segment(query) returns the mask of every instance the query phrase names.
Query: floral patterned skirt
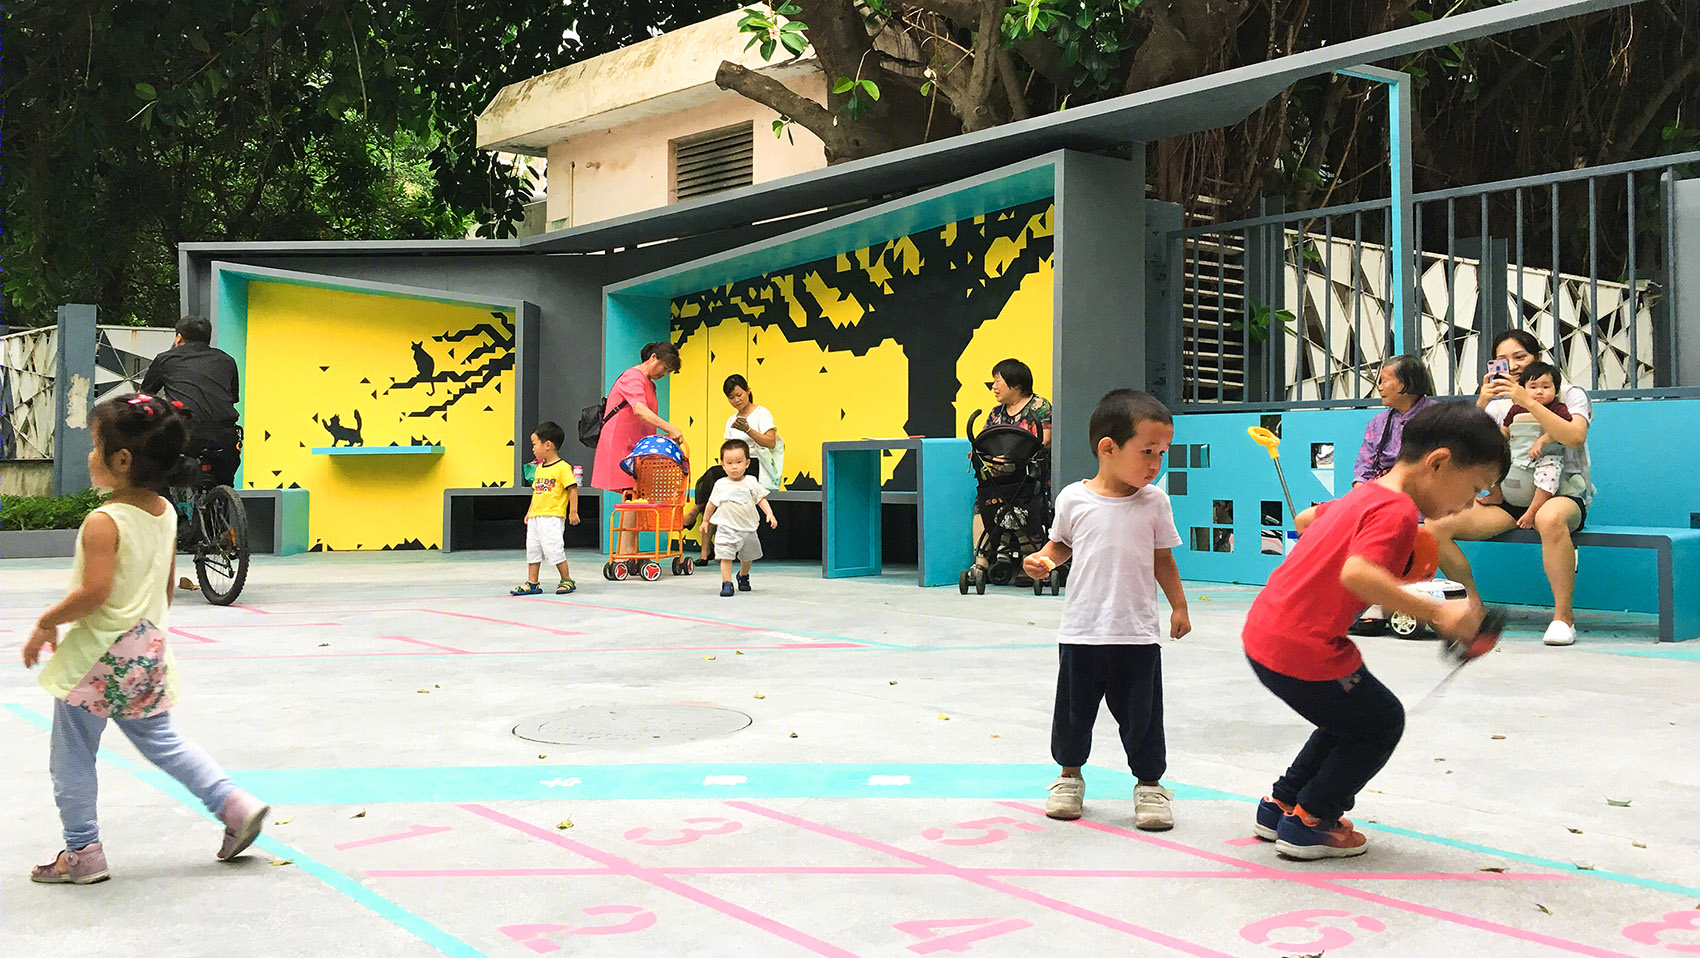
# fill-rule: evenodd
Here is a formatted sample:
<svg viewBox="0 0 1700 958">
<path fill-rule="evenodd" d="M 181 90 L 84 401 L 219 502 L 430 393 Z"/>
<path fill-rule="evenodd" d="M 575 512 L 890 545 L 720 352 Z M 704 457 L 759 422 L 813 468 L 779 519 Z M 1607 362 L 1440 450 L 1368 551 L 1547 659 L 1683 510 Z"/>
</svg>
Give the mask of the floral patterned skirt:
<svg viewBox="0 0 1700 958">
<path fill-rule="evenodd" d="M 118 637 L 77 685 L 67 695 L 65 701 L 103 718 L 140 719 L 164 712 L 174 704 L 167 694 L 166 633 L 147 620 L 143 620 Z"/>
</svg>

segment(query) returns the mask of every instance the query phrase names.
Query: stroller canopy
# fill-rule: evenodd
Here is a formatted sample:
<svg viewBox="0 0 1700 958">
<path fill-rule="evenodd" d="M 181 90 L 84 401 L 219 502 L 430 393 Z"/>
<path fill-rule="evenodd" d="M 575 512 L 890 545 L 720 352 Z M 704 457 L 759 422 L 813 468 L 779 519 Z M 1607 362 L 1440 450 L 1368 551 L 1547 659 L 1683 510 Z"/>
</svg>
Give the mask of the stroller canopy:
<svg viewBox="0 0 1700 958">
<path fill-rule="evenodd" d="M 639 457 L 648 456 L 662 456 L 684 467 L 685 461 L 684 455 L 678 444 L 665 436 L 651 435 L 641 439 L 636 443 L 631 451 L 620 463 L 622 469 L 631 475 L 636 475 L 635 464 Z"/>
</svg>

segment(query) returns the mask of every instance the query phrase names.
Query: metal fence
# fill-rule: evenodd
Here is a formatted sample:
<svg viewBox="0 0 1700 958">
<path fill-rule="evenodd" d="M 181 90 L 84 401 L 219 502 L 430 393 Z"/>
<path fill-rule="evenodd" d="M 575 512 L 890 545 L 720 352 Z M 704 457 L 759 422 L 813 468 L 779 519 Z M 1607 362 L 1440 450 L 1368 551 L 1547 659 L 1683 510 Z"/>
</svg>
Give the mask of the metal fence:
<svg viewBox="0 0 1700 958">
<path fill-rule="evenodd" d="M 1419 313 L 1404 350 L 1422 355 L 1441 394 L 1473 393 L 1485 368 L 1488 341 L 1504 329 L 1528 329 L 1546 348 L 1566 380 L 1603 396 L 1644 395 L 1700 384 L 1677 382 L 1672 308 L 1675 278 L 1667 252 L 1674 248 L 1673 193 L 1676 180 L 1700 167 L 1699 152 L 1416 195 L 1414 201 L 1413 297 Z M 1165 397 L 1179 405 L 1239 403 L 1342 404 L 1374 400 L 1376 380 L 1395 343 L 1388 201 L 1380 200 L 1182 228 L 1169 234 L 1171 261 L 1181 263 L 1168 299 L 1179 336 L 1180 395 Z"/>
</svg>

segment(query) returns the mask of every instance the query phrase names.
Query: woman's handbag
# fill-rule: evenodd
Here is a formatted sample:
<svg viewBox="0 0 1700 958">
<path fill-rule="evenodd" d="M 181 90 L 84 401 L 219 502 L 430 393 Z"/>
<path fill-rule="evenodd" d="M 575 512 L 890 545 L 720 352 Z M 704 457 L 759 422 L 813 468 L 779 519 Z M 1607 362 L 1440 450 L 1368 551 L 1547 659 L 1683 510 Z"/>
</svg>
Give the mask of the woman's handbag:
<svg viewBox="0 0 1700 958">
<path fill-rule="evenodd" d="M 766 490 L 770 492 L 779 490 L 783 482 L 784 459 L 784 439 L 776 438 L 775 445 L 771 450 L 753 441 L 747 444 L 753 449 L 756 461 L 759 463 L 758 480 Z"/>
</svg>

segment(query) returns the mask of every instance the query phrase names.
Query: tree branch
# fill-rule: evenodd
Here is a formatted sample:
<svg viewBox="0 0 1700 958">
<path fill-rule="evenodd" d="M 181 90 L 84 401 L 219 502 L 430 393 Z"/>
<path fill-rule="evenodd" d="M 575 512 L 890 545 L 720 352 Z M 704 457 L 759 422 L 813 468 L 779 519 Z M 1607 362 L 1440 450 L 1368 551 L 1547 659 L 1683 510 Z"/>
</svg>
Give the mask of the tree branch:
<svg viewBox="0 0 1700 958">
<path fill-rule="evenodd" d="M 997 71 L 1009 104 L 1011 120 L 1023 120 L 1031 116 L 1025 101 L 1024 93 L 1016 75 L 1012 58 L 1008 50 L 999 45 L 994 49 Z"/>
<path fill-rule="evenodd" d="M 790 119 L 819 137 L 825 146 L 826 157 L 830 163 L 845 146 L 843 132 L 836 124 L 834 115 L 821 104 L 792 90 L 777 80 L 728 61 L 723 61 L 716 72 L 715 82 L 718 87 L 736 93 L 765 106 Z"/>
</svg>

